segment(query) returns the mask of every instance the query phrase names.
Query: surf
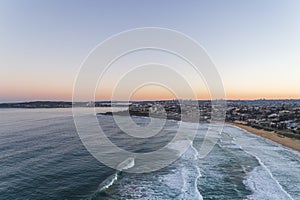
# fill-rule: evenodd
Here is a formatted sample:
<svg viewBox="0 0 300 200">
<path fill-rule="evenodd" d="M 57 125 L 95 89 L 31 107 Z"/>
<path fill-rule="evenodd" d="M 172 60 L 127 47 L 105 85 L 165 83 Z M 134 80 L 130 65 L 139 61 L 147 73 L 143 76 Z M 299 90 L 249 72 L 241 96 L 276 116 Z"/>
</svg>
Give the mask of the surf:
<svg viewBox="0 0 300 200">
<path fill-rule="evenodd" d="M 119 163 L 116 167 L 116 171 L 99 184 L 97 191 L 93 194 L 91 199 L 93 200 L 95 199 L 99 199 L 99 196 L 107 194 L 104 192 L 109 189 L 119 178 L 119 177 L 123 170 L 129 169 L 135 166 L 135 161 L 134 157 L 130 157 Z"/>
</svg>

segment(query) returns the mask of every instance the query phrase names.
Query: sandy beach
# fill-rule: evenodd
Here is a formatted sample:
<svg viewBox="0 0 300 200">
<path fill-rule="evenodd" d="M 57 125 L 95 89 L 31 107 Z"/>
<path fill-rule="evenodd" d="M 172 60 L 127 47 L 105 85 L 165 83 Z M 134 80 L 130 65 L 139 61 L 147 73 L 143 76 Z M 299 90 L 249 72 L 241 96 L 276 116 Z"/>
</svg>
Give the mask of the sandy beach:
<svg viewBox="0 0 300 200">
<path fill-rule="evenodd" d="M 300 152 L 300 140 L 294 139 L 280 135 L 279 135 L 273 131 L 272 132 L 254 128 L 249 126 L 237 123 L 228 123 L 228 124 L 239 127 L 249 132 L 265 138 L 269 139 L 282 145 L 289 148 L 296 150 Z"/>
</svg>

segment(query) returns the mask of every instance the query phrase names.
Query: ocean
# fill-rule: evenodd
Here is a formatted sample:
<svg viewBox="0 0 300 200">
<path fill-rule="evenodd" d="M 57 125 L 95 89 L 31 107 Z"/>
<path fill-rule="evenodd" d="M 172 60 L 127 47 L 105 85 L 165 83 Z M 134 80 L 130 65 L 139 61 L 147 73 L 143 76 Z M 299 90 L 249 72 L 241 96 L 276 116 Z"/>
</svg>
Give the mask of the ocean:
<svg viewBox="0 0 300 200">
<path fill-rule="evenodd" d="M 224 126 L 221 137 L 208 155 L 201 159 L 198 153 L 210 124 L 200 124 L 192 141 L 181 141 L 184 143 L 189 142 L 189 146 L 182 156 L 169 165 L 159 170 L 146 173 L 132 173 L 107 167 L 92 156 L 82 143 L 77 133 L 72 114 L 72 109 L 0 109 L 0 200 L 31 199 L 108 199 L 160 199 L 164 200 L 173 199 L 185 199 L 189 200 L 198 199 L 230 199 L 277 200 L 300 199 L 300 154 L 297 152 L 265 139 L 249 133 L 242 129 L 228 125 Z M 171 140 L 180 124 L 185 135 L 193 131 L 194 127 L 191 123 L 168 120 L 159 134 L 148 140 L 129 137 L 114 125 L 112 116 L 98 115 L 98 121 L 112 142 L 121 148 L 134 152 L 150 152 L 163 147 Z M 150 122 L 148 117 L 132 117 L 139 126 L 145 126 Z M 175 155 L 182 147 L 180 141 L 169 150 Z M 138 166 L 138 160 L 132 160 L 124 169 Z M 105 112 L 106 107 L 98 112 Z"/>
</svg>

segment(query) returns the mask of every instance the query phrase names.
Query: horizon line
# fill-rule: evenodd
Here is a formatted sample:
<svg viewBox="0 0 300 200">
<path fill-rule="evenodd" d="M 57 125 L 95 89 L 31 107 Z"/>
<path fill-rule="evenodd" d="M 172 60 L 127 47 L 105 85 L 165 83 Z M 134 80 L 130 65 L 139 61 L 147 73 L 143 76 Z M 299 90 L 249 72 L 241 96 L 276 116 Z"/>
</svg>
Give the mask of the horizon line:
<svg viewBox="0 0 300 200">
<path fill-rule="evenodd" d="M 146 100 L 148 99 L 142 100 L 129 100 L 131 101 L 125 100 L 96 100 L 92 101 L 88 100 L 76 101 L 74 102 L 135 102 L 156 101 L 175 101 L 179 100 L 188 101 L 214 101 L 218 100 L 231 101 L 300 101 L 300 99 L 298 98 L 272 98 L 268 99 L 264 98 L 259 98 L 261 99 L 166 99 Z M 74 101 L 64 100 L 19 100 L 5 101 L 1 101 L 0 99 L 0 104 L 11 103 L 22 103 L 41 102 L 72 102 Z"/>
</svg>

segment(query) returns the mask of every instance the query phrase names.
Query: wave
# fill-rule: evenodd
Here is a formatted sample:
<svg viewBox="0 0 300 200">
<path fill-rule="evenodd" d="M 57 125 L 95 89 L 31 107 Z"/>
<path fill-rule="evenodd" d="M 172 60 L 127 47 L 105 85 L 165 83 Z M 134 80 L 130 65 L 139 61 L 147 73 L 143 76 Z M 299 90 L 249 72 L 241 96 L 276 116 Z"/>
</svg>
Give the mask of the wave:
<svg viewBox="0 0 300 200">
<path fill-rule="evenodd" d="M 268 168 L 264 164 L 260 159 L 260 158 L 246 151 L 244 151 L 256 158 L 260 165 L 255 168 L 250 172 L 248 173 L 247 178 L 244 182 L 244 183 L 253 193 L 252 195 L 248 196 L 248 199 L 251 200 L 258 199 L 265 200 L 269 199 L 278 200 L 286 199 L 287 200 L 293 200 L 293 199 L 290 194 L 286 192 Z"/>
<path fill-rule="evenodd" d="M 199 168 L 200 167 L 194 166 L 192 167 L 186 167 L 182 168 L 181 173 L 181 175 L 183 179 L 183 185 L 181 190 L 180 199 L 191 199 L 203 200 L 203 198 L 197 187 L 197 181 L 200 176 L 201 178 L 201 174 Z"/>
<path fill-rule="evenodd" d="M 104 192 L 109 188 L 117 181 L 119 176 L 122 171 L 130 168 L 134 167 L 135 164 L 134 159 L 133 157 L 130 157 L 126 159 L 119 164 L 118 163 L 117 169 L 115 173 L 111 175 L 99 184 L 97 191 L 94 194 L 92 198 L 93 199 L 97 198 L 98 195 L 102 193 L 106 193 Z"/>
<path fill-rule="evenodd" d="M 234 141 L 242 147 L 244 152 L 256 159 L 259 165 L 251 171 L 247 173 L 247 178 L 244 183 L 254 194 L 249 196 L 249 199 L 291 199 L 299 197 L 299 169 L 297 166 L 300 161 L 298 154 L 278 144 L 250 133 L 242 129 L 233 127 L 228 127 L 232 135 L 237 139 Z"/>
<path fill-rule="evenodd" d="M 193 142 L 185 137 L 180 138 L 182 139 L 168 144 L 168 148 L 176 151 L 178 155 L 178 159 L 170 166 L 155 175 L 144 175 L 122 176 L 121 183 L 119 175 L 121 171 L 131 168 L 135 166 L 135 159 L 130 157 L 119 163 L 114 174 L 109 177 L 99 185 L 98 193 L 102 192 L 101 198 L 104 195 L 111 195 L 112 199 L 116 198 L 112 188 L 108 193 L 104 192 L 118 181 L 120 182 L 116 187 L 122 186 L 117 190 L 127 199 L 136 198 L 141 199 L 176 199 L 180 200 L 185 199 L 204 199 L 198 189 L 198 180 L 201 175 L 199 165 L 199 151 L 194 147 Z M 272 150 L 278 150 L 279 146 L 270 146 L 259 140 L 256 141 L 256 137 L 236 129 L 235 127 L 227 127 L 232 131 L 223 134 L 216 144 L 223 150 L 227 150 L 236 157 L 243 156 L 241 162 L 248 158 L 251 159 L 251 163 L 245 161 L 246 165 L 241 164 L 242 170 L 243 183 L 239 182 L 239 184 L 244 184 L 243 191 L 245 187 L 253 192 L 249 195 L 249 191 L 242 196 L 249 200 L 260 199 L 264 200 L 271 199 L 282 199 L 293 200 L 292 193 L 289 189 L 285 190 L 286 188 L 281 179 L 277 174 L 272 175 L 272 166 L 270 167 L 268 161 L 274 158 L 269 156 L 265 158 L 262 155 L 265 149 Z M 133 192 L 129 196 L 124 195 Z M 195 141 L 195 146 L 198 144 Z"/>
<path fill-rule="evenodd" d="M 276 200 L 283 200 L 281 199 L 289 200 L 293 200 L 293 198 L 287 193 L 273 176 L 262 166 L 258 166 L 252 171 L 247 175 L 247 179 L 243 181 L 244 183 L 253 193 L 246 198 L 249 200 L 254 200 L 258 199 L 265 200 L 271 199 Z"/>
<path fill-rule="evenodd" d="M 221 148 L 234 149 L 238 149 L 243 150 L 243 148 L 239 145 L 236 143 L 236 138 L 232 136 L 228 133 L 224 133 L 226 134 L 222 134 L 222 136 L 217 143 L 217 145 Z"/>
<path fill-rule="evenodd" d="M 168 187 L 178 191 L 178 195 L 175 199 L 188 199 L 195 200 L 193 199 L 202 200 L 203 198 L 201 194 L 198 189 L 197 184 L 198 179 L 201 175 L 200 170 L 195 161 L 198 159 L 198 151 L 194 147 L 192 141 L 188 140 L 182 140 L 180 141 L 176 141 L 170 148 L 177 150 L 181 156 L 179 160 L 176 163 L 176 168 L 169 174 L 162 176 L 163 181 L 168 185 Z M 185 147 L 189 144 L 188 148 Z"/>
<path fill-rule="evenodd" d="M 117 172 L 115 173 L 114 174 L 110 176 L 106 179 L 98 186 L 98 190 L 96 191 L 100 192 L 104 191 L 114 184 L 118 179 L 118 175 L 119 173 Z"/>
</svg>

